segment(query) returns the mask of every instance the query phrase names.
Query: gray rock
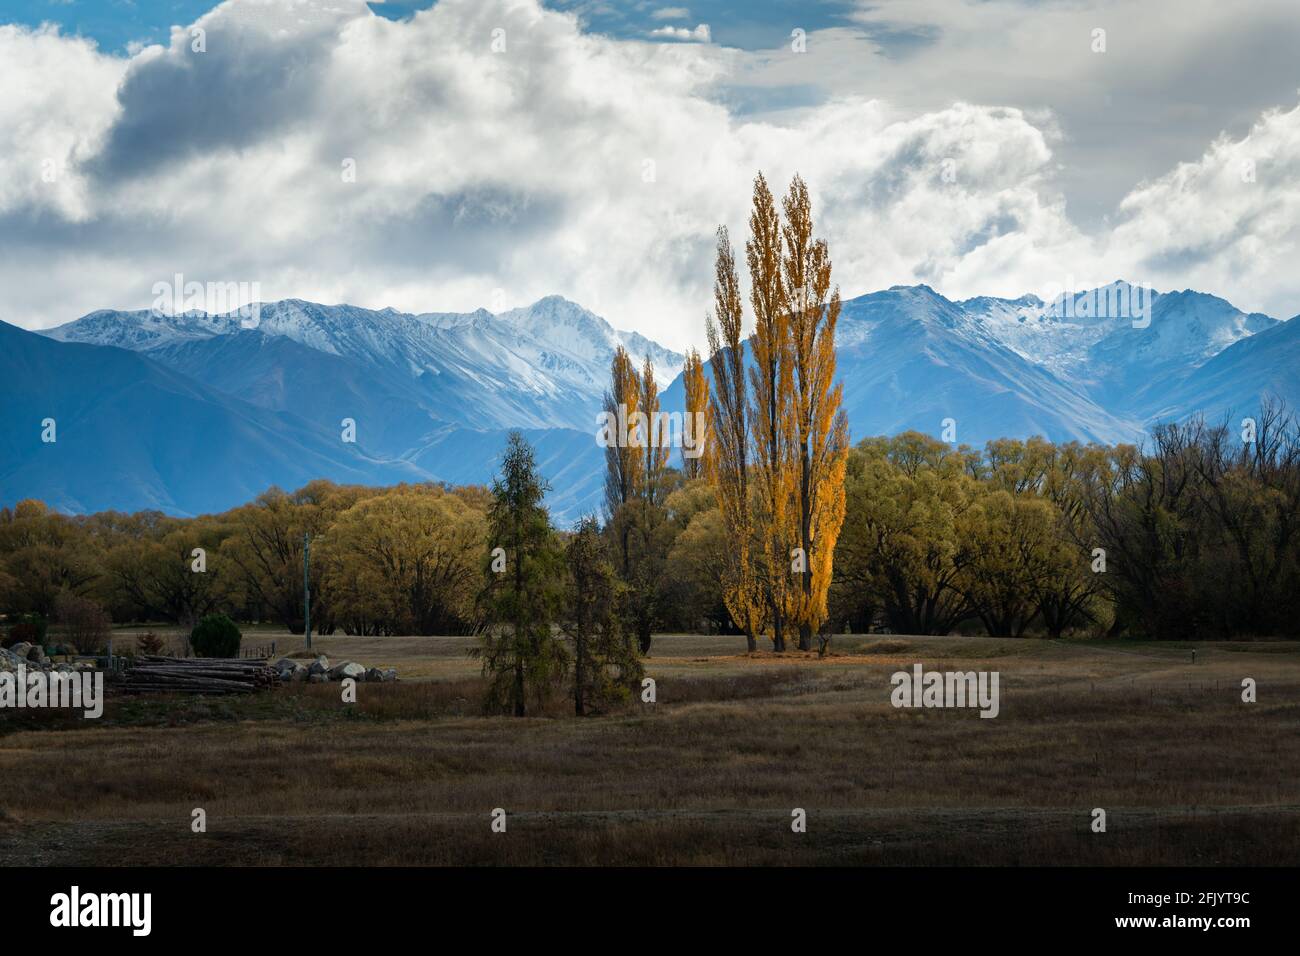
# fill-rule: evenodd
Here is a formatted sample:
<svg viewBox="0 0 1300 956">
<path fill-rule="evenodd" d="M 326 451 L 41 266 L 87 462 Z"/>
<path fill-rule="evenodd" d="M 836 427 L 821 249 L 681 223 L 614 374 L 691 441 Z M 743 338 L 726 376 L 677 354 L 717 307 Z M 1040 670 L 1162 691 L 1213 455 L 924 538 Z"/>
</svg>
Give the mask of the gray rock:
<svg viewBox="0 0 1300 956">
<path fill-rule="evenodd" d="M 286 666 L 278 668 L 278 672 L 282 682 L 302 682 L 306 680 L 308 676 L 308 669 L 306 665 L 301 662 L 295 661 L 288 661 Z"/>
<path fill-rule="evenodd" d="M 383 680 L 386 682 L 394 682 L 398 680 L 397 669 L 389 669 L 383 670 Z"/>
<path fill-rule="evenodd" d="M 323 683 L 328 682 L 329 678 L 326 674 L 317 672 L 308 674 L 307 681 L 309 683 Z"/>
<path fill-rule="evenodd" d="M 19 659 L 26 660 L 34 645 L 27 642 L 20 642 L 11 646 L 8 650 L 15 658 Z"/>
<path fill-rule="evenodd" d="M 328 658 L 321 654 L 308 668 L 308 675 L 325 675 L 329 673 L 330 669 Z"/>
<path fill-rule="evenodd" d="M 360 681 L 364 681 L 366 674 L 366 670 L 362 665 L 349 661 L 344 661 L 329 669 L 328 675 L 331 680 L 342 680 L 346 678 L 350 678 Z"/>
</svg>

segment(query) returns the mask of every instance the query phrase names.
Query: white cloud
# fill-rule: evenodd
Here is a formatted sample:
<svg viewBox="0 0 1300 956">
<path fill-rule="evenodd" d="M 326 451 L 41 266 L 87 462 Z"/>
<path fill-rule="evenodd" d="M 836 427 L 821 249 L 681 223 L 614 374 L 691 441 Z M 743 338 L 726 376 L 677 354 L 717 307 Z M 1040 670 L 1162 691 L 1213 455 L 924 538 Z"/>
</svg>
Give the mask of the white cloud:
<svg viewBox="0 0 1300 956">
<path fill-rule="evenodd" d="M 650 36 L 686 41 L 706 43 L 711 42 L 711 32 L 708 24 L 699 24 L 693 29 L 682 27 L 664 26 L 650 31 Z"/>
<path fill-rule="evenodd" d="M 690 15 L 689 9 L 685 7 L 666 7 L 655 10 L 651 15 L 653 19 L 659 20 L 687 19 Z"/>
<path fill-rule="evenodd" d="M 1056 178 L 1068 141 L 1053 112 L 955 101 L 923 109 L 853 91 L 815 106 L 779 115 L 733 115 L 715 97 L 720 86 L 747 76 L 757 57 L 710 45 L 622 41 L 581 32 L 575 17 L 542 9 L 534 0 L 445 0 L 405 21 L 388 21 L 344 0 L 328 8 L 276 0 L 231 0 L 202 18 L 208 52 L 192 54 L 188 29 L 126 58 L 101 55 L 82 39 L 0 27 L 0 87 L 26 92 L 0 101 L 0 318 L 36 328 L 67 321 L 98 307 L 147 307 L 153 284 L 178 272 L 193 280 L 259 282 L 264 298 L 294 297 L 418 311 L 472 310 L 503 294 L 507 308 L 556 292 L 671 346 L 701 343 L 704 312 L 711 304 L 713 233 L 724 222 L 742 243 L 753 174 L 761 168 L 778 191 L 797 170 L 808 180 L 845 295 L 922 280 L 950 295 L 1019 294 L 1087 275 L 1196 286 L 1246 306 L 1292 315 L 1298 290 L 1288 266 L 1300 251 L 1296 190 L 1300 111 L 1268 114 L 1246 138 L 1216 142 L 1201 160 L 1140 184 L 1116 211 L 1114 230 L 1087 233 L 1072 222 Z M 66 157 L 66 175 L 54 185 L 41 182 L 39 159 L 48 152 Z M 1257 159 L 1257 182 L 1233 186 L 1226 171 L 1246 155 Z M 810 58 L 827 47 L 821 34 L 810 37 Z M 356 182 L 343 181 L 346 160 L 355 161 Z"/>
<path fill-rule="evenodd" d="M 1300 247 L 1300 109 L 1299 105 L 1289 111 L 1269 110 L 1241 140 L 1219 137 L 1197 161 L 1179 164 L 1174 170 L 1133 190 L 1120 204 L 1121 220 L 1113 234 L 1112 257 L 1124 257 L 1138 262 L 1169 285 L 1187 285 L 1224 293 L 1242 308 L 1279 308 L 1285 318 L 1300 311 L 1300 276 L 1295 267 Z"/>
</svg>

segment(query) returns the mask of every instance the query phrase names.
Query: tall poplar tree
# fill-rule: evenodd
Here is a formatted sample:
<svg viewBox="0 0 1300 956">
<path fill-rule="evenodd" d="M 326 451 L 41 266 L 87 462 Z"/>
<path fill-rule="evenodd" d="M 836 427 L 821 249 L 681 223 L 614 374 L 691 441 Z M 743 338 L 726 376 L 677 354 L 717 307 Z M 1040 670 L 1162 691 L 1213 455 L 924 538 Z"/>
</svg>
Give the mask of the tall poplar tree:
<svg viewBox="0 0 1300 956">
<path fill-rule="evenodd" d="M 688 480 L 694 480 L 705 476 L 709 470 L 708 459 L 712 452 L 710 438 L 712 428 L 709 389 L 709 383 L 704 374 L 703 362 L 697 350 L 692 348 L 687 352 L 682 375 L 684 388 L 683 473 Z"/>
<path fill-rule="evenodd" d="M 842 386 L 833 383 L 836 364 L 834 336 L 840 309 L 839 290 L 831 288 L 832 266 L 826 241 L 814 238 L 810 198 L 804 181 L 796 174 L 783 202 L 784 226 L 783 288 L 789 315 L 795 427 L 796 515 L 802 559 L 796 566 L 799 590 L 795 613 L 801 650 L 811 650 L 812 636 L 826 616 L 826 597 L 830 585 L 834 548 L 845 514 L 844 480 L 848 449 L 847 421 L 841 406 Z"/>
<path fill-rule="evenodd" d="M 750 653 L 756 650 L 756 635 L 763 627 L 763 611 L 757 599 L 751 554 L 754 528 L 750 497 L 748 403 L 745 369 L 745 344 L 742 334 L 743 308 L 734 255 L 725 225 L 717 230 L 714 291 L 715 311 L 706 322 L 714 389 L 710 401 L 712 454 L 706 458 L 707 476 L 714 490 L 730 542 L 727 566 L 722 570 L 724 601 L 733 622 L 745 632 Z"/>
<path fill-rule="evenodd" d="M 766 600 L 775 651 L 784 651 L 786 628 L 793 616 L 798 596 L 791 580 L 794 541 L 798 540 L 794 524 L 796 473 L 794 458 L 796 431 L 793 397 L 793 353 L 790 318 L 782 268 L 782 237 L 779 213 L 765 179 L 761 173 L 755 178 L 749 237 L 745 246 L 751 282 L 750 297 L 756 328 L 751 338 L 754 365 L 750 370 L 751 429 L 753 438 L 758 520 L 763 549 L 759 578 Z"/>
<path fill-rule="evenodd" d="M 630 570 L 631 527 L 623 510 L 637 495 L 642 483 L 644 460 L 637 444 L 642 438 L 633 424 L 641 407 L 641 381 L 635 366 L 624 347 L 619 345 L 611 362 L 611 384 L 603 399 L 607 422 L 617 423 L 607 436 L 605 452 L 606 462 L 605 503 L 606 513 L 618 541 L 619 572 L 626 580 Z"/>
</svg>

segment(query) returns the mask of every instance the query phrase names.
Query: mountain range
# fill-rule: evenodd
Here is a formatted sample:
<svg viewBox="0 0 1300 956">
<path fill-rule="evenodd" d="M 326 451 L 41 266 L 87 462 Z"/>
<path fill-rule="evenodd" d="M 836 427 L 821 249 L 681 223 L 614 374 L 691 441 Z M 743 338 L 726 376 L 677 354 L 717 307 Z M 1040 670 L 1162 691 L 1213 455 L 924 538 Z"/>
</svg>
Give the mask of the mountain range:
<svg viewBox="0 0 1300 956">
<path fill-rule="evenodd" d="M 262 305 L 255 328 L 230 315 L 100 311 L 38 334 L 0 323 L 0 504 L 35 496 L 64 511 L 155 509 L 185 515 L 224 510 L 274 485 L 293 489 L 316 477 L 373 484 L 431 480 L 478 484 L 491 480 L 508 430 L 519 427 L 537 449 L 539 466 L 553 487 L 547 502 L 563 523 L 600 507 L 603 455 L 595 440 L 596 420 L 615 347 L 653 361 L 665 411 L 682 408 L 681 355 L 633 332 L 623 332 L 574 302 L 553 295 L 513 311 L 416 314 L 287 300 Z M 1267 393 L 1300 408 L 1300 323 L 1240 311 L 1221 298 L 1190 290 L 1151 295 L 1149 325 L 1046 303 L 1035 297 L 951 300 L 924 286 L 897 286 L 844 301 L 837 334 L 838 373 L 853 437 L 914 429 L 937 435 L 951 417 L 959 442 L 977 445 L 991 438 L 1042 435 L 1056 441 L 1138 442 L 1159 421 L 1249 414 Z M 1130 287 L 1116 283 L 1081 295 L 1129 295 Z M 42 442 L 42 421 L 55 419 L 57 441 Z M 355 422 L 355 442 L 343 441 L 344 419 Z"/>
</svg>

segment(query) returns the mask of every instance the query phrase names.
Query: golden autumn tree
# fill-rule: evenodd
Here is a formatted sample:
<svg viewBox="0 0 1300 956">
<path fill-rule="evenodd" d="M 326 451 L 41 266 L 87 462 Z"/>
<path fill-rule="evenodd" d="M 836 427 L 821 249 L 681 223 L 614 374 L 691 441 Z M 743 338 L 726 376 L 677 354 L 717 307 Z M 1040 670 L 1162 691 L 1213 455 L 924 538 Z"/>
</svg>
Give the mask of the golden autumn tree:
<svg viewBox="0 0 1300 956">
<path fill-rule="evenodd" d="M 709 383 L 704 373 L 703 363 L 698 351 L 693 348 L 687 352 L 682 375 L 684 388 L 683 459 L 683 474 L 689 481 L 703 477 L 709 472 L 708 459 L 711 453 L 710 434 L 712 430 Z"/>
<path fill-rule="evenodd" d="M 842 409 L 842 387 L 834 383 L 836 360 L 834 337 L 840 309 L 839 290 L 831 287 L 832 266 L 826 241 L 814 238 L 810 198 L 804 181 L 796 174 L 783 202 L 784 222 L 782 230 L 785 252 L 782 264 L 783 288 L 789 319 L 795 428 L 796 508 L 800 554 L 792 564 L 799 586 L 794 616 L 799 630 L 799 648 L 811 650 L 812 636 L 827 616 L 826 599 L 831 582 L 833 554 L 845 513 L 845 473 L 848 450 L 847 420 Z"/>
<path fill-rule="evenodd" d="M 666 492 L 665 480 L 670 449 L 666 418 L 662 415 L 652 359 L 646 355 L 640 377 L 640 410 L 645 418 L 638 417 L 638 429 L 646 429 L 641 438 L 639 450 L 642 456 L 640 498 L 645 505 L 661 505 Z"/>
<path fill-rule="evenodd" d="M 783 273 L 783 242 L 780 217 L 765 179 L 760 173 L 755 180 L 746 252 L 751 281 L 750 297 L 756 327 L 751 339 L 754 363 L 750 370 L 750 423 L 754 450 L 753 471 L 756 487 L 756 510 L 763 551 L 757 574 L 766 599 L 774 650 L 784 652 L 786 627 L 796 615 L 798 592 L 791 582 L 793 551 L 797 537 L 795 518 L 797 474 L 794 454 L 797 436 L 793 388 L 794 348 Z"/>
<path fill-rule="evenodd" d="M 657 384 L 652 361 L 647 355 L 640 374 L 639 413 L 636 417 L 637 436 L 634 449 L 641 457 L 632 503 L 625 508 L 624 525 L 631 529 L 629 560 L 624 579 L 629 586 L 627 602 L 633 628 L 642 654 L 649 653 L 654 628 L 659 624 L 666 561 L 672 532 L 664 503 L 672 488 L 668 466 L 670 449 L 666 418 L 661 411 Z"/>
<path fill-rule="evenodd" d="M 641 381 L 635 366 L 625 349 L 619 345 L 611 362 L 611 385 L 604 398 L 606 475 L 605 488 L 605 506 L 610 521 L 617 524 L 619 570 L 626 577 L 629 567 L 631 530 L 622 513 L 624 509 L 636 496 L 641 485 L 644 463 L 640 450 L 635 444 L 640 439 L 639 430 L 632 426 L 641 407 Z"/>
<path fill-rule="evenodd" d="M 714 490 L 730 543 L 727 565 L 722 569 L 724 602 L 733 621 L 746 633 L 749 652 L 756 650 L 756 634 L 763 629 L 763 611 L 756 593 L 751 551 L 754 530 L 750 499 L 748 403 L 742 330 L 743 308 L 735 260 L 726 227 L 717 229 L 714 294 L 716 311 L 706 321 L 714 388 L 710 400 L 710 454 L 705 458 L 706 475 Z"/>
</svg>

